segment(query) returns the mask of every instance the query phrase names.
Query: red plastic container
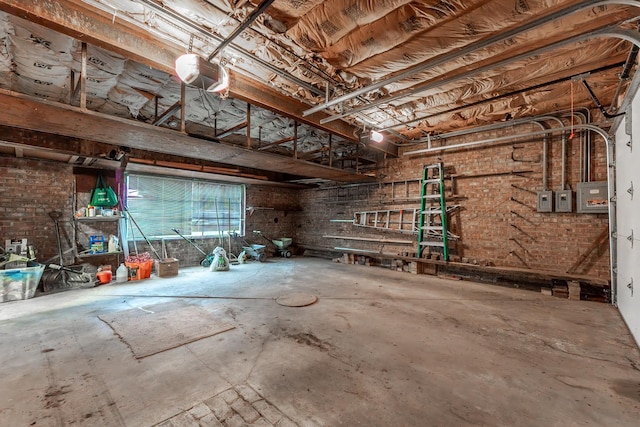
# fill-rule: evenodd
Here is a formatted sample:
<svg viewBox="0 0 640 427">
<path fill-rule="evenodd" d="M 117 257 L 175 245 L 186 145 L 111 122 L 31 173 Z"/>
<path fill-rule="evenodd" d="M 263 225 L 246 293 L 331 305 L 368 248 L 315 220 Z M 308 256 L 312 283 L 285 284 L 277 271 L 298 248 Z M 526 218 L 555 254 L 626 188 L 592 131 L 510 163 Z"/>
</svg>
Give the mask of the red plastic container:
<svg viewBox="0 0 640 427">
<path fill-rule="evenodd" d="M 112 280 L 112 271 L 108 270 L 103 270 L 96 273 L 96 276 L 101 284 L 109 284 Z"/>
</svg>

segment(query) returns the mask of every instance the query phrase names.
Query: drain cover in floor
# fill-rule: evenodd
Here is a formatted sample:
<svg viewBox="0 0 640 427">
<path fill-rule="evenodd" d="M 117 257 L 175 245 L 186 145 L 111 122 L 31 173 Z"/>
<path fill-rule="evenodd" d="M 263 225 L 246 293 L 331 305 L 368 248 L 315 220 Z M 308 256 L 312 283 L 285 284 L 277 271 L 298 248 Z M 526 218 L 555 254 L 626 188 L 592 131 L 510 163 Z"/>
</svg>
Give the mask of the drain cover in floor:
<svg viewBox="0 0 640 427">
<path fill-rule="evenodd" d="M 311 305 L 315 303 L 318 299 L 315 295 L 304 293 L 290 293 L 277 297 L 276 301 L 279 305 L 291 307 L 302 307 Z"/>
</svg>

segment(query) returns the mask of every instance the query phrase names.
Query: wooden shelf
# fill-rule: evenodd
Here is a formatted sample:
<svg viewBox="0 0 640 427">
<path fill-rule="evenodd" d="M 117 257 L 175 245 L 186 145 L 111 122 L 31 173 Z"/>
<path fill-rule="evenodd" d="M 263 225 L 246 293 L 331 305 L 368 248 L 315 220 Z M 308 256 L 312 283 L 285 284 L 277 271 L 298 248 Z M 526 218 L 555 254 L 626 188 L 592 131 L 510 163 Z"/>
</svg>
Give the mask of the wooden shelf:
<svg viewBox="0 0 640 427">
<path fill-rule="evenodd" d="M 106 216 L 84 217 L 74 217 L 75 220 L 79 222 L 114 222 L 119 220 L 123 218 L 122 216 L 118 215 L 114 216 Z"/>
<path fill-rule="evenodd" d="M 121 251 L 115 251 L 117 252 L 113 252 L 93 253 L 78 253 L 77 257 L 80 258 L 89 258 L 93 257 L 110 256 L 118 256 L 123 254 L 123 252 Z"/>
</svg>

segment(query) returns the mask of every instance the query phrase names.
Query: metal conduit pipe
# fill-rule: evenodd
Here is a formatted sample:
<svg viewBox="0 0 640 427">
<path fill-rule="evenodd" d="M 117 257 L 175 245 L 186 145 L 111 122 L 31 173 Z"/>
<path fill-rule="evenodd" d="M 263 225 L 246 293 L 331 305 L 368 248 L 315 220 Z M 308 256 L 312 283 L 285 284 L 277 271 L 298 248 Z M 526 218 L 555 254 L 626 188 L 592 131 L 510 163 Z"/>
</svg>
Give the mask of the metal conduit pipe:
<svg viewBox="0 0 640 427">
<path fill-rule="evenodd" d="M 640 46 L 640 35 L 636 32 L 615 27 L 608 27 L 589 33 L 571 37 L 567 39 L 499 61 L 455 75 L 436 81 L 429 81 L 415 86 L 407 90 L 398 93 L 349 110 L 345 112 L 327 117 L 321 120 L 320 123 L 325 124 L 335 120 L 343 118 L 377 106 L 381 104 L 385 104 L 398 99 L 418 94 L 418 93 L 437 88 L 462 79 L 474 76 L 483 72 L 492 70 L 534 56 L 542 55 L 554 50 L 573 44 L 594 38 L 603 37 L 619 38 L 630 42 Z"/>
<path fill-rule="evenodd" d="M 635 44 L 630 51 L 623 67 L 623 69 L 619 76 L 619 79 L 615 94 L 614 94 L 612 102 L 610 106 L 610 114 L 615 114 L 621 110 L 614 110 L 617 100 L 623 86 L 623 82 L 629 78 L 631 71 L 637 60 L 638 54 L 640 48 Z M 638 27 L 638 31 L 640 31 L 640 24 Z"/>
<path fill-rule="evenodd" d="M 211 54 L 207 57 L 207 61 L 211 61 L 215 57 L 228 45 L 241 33 L 255 21 L 273 2 L 275 0 L 263 0 L 261 4 L 251 12 L 249 16 L 226 38 L 222 40 L 222 41 Z"/>
<path fill-rule="evenodd" d="M 430 144 L 434 141 L 441 140 L 473 133 L 479 133 L 487 131 L 496 130 L 509 127 L 513 127 L 524 124 L 529 124 L 536 121 L 539 118 L 533 117 L 529 118 L 524 118 L 477 127 L 450 132 L 444 134 L 432 135 L 429 134 L 425 137 L 417 139 L 411 139 L 396 131 L 392 130 L 388 130 L 389 133 L 406 142 L 407 143 L 397 143 L 393 141 L 388 141 L 392 144 L 401 147 L 405 147 L 419 145 L 426 143 Z"/>
<path fill-rule="evenodd" d="M 542 181 L 543 191 L 547 191 L 548 189 L 548 146 L 550 138 L 550 133 L 545 133 L 543 138 L 542 169 Z M 531 122 L 540 126 L 544 130 L 548 130 L 549 126 L 544 122 L 538 121 Z"/>
<path fill-rule="evenodd" d="M 416 74 L 429 69 L 434 68 L 450 61 L 458 59 L 476 51 L 497 43 L 503 42 L 525 32 L 548 23 L 585 9 L 611 4 L 626 5 L 634 7 L 640 7 L 640 2 L 633 0 L 591 0 L 570 6 L 548 15 L 534 20 L 519 27 L 471 44 L 461 49 L 441 55 L 433 59 L 409 68 L 403 72 L 396 75 L 379 81 L 314 107 L 303 112 L 303 117 L 328 108 L 334 105 L 341 103 L 385 86 L 391 83 L 411 77 Z"/>
<path fill-rule="evenodd" d="M 529 138 L 527 137 L 544 136 L 545 134 L 552 133 L 565 132 L 568 128 L 564 126 L 560 128 L 548 128 L 547 130 L 527 132 L 527 133 L 490 138 L 482 140 L 442 146 L 416 150 L 403 153 L 403 156 L 413 155 L 434 152 L 448 151 L 454 149 L 466 148 L 475 146 L 486 145 L 491 143 L 509 141 L 510 139 Z M 602 132 L 605 132 L 596 126 L 590 125 L 573 125 L 574 130 L 589 130 L 598 129 Z"/>
<path fill-rule="evenodd" d="M 546 172 L 543 180 L 544 184 L 544 191 L 548 190 L 548 179 L 547 175 L 548 171 L 549 153 L 549 144 L 551 137 L 550 133 L 545 136 L 545 143 L 543 144 L 545 147 L 543 158 L 544 156 L 544 166 L 543 168 Z M 566 132 L 562 131 L 562 150 L 563 154 L 562 161 L 562 178 L 564 182 L 564 143 Z M 560 128 L 564 128 L 564 123 L 558 118 L 553 116 L 549 116 L 545 118 L 548 120 L 553 120 L 560 124 Z M 564 183 L 562 189 L 564 190 Z"/>
<path fill-rule="evenodd" d="M 608 134 L 602 129 L 596 126 L 589 124 L 573 125 L 573 130 L 579 130 L 592 131 L 597 133 L 603 138 L 606 148 L 607 172 L 608 221 L 610 235 L 609 240 L 611 289 L 612 295 L 612 304 L 615 305 L 617 296 L 617 278 L 616 274 L 617 266 L 616 208 L 615 203 L 615 166 L 612 162 L 614 157 L 614 142 Z M 484 140 L 450 145 L 450 146 L 439 147 L 423 149 L 405 153 L 402 155 L 410 155 L 434 152 L 440 152 L 452 149 L 457 149 L 483 145 L 487 145 L 498 142 L 502 142 L 519 138 L 541 136 L 551 133 L 565 132 L 572 128 L 564 126 L 560 128 L 552 128 L 547 130 L 530 132 L 514 136 L 497 137 Z M 640 87 L 640 79 L 634 81 L 632 85 L 633 93 Z M 630 101 L 625 100 L 627 106 Z"/>
<path fill-rule="evenodd" d="M 495 100 L 506 98 L 512 96 L 537 90 L 541 88 L 549 87 L 557 84 L 569 81 L 578 76 L 576 75 L 571 75 L 557 79 L 529 87 L 528 87 L 505 93 L 485 99 L 469 103 L 456 106 L 456 107 L 441 111 L 417 118 L 405 121 L 401 121 L 397 117 L 393 119 L 397 122 L 396 123 L 376 128 L 380 132 L 389 131 L 402 126 L 410 126 L 418 122 L 442 115 L 449 114 L 479 105 L 484 105 Z M 613 68 L 613 66 L 605 66 L 589 71 L 589 73 L 593 74 Z M 585 107 L 577 107 L 581 109 Z"/>
<path fill-rule="evenodd" d="M 441 140 L 470 134 L 490 131 L 527 124 L 539 121 L 555 120 L 558 119 L 552 115 L 560 112 L 554 112 L 541 116 L 528 117 L 476 127 L 467 129 L 458 130 L 432 136 L 428 134 L 426 137 L 418 139 L 410 139 L 399 133 L 397 133 L 398 138 L 408 142 L 408 144 L 395 144 L 395 145 L 404 147 L 426 143 L 430 143 L 436 140 Z M 395 135 L 395 131 L 391 132 Z"/>
</svg>

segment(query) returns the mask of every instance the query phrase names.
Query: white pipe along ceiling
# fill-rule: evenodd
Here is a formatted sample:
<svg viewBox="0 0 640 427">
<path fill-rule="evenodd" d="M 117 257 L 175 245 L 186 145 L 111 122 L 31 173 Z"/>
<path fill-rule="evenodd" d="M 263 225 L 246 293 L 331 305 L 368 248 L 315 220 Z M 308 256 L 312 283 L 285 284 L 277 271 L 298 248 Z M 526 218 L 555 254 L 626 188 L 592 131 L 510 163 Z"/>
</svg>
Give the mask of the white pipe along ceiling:
<svg viewBox="0 0 640 427">
<path fill-rule="evenodd" d="M 0 0 L 0 89 L 44 101 L 79 107 L 85 111 L 181 131 L 207 144 L 219 143 L 270 155 L 286 156 L 297 166 L 279 175 L 267 175 L 268 180 L 299 182 L 315 178 L 333 180 L 326 168 L 342 168 L 335 180 L 371 179 L 361 174 L 384 161 L 385 156 L 401 155 L 407 146 L 430 145 L 413 153 L 439 150 L 430 144 L 440 136 L 484 127 L 494 122 L 527 120 L 559 111 L 593 109 L 603 128 L 610 127 L 635 72 L 637 55 L 639 1 L 507 0 L 392 0 L 374 3 L 367 0 L 316 0 L 301 2 L 289 0 L 238 1 L 220 0 Z M 194 53 L 225 68 L 230 74 L 230 87 L 222 93 L 212 93 L 188 85 L 181 95 L 181 84 L 172 71 L 173 61 L 182 53 Z M 599 114 L 590 92 L 580 85 L 571 93 L 577 79 L 584 81 L 604 107 Z M 369 131 L 382 131 L 385 140 L 379 144 L 369 138 Z M 251 171 L 268 170 L 257 159 Z M 222 162 L 233 166 L 235 155 Z M 352 178 L 344 172 L 360 173 Z"/>
</svg>

